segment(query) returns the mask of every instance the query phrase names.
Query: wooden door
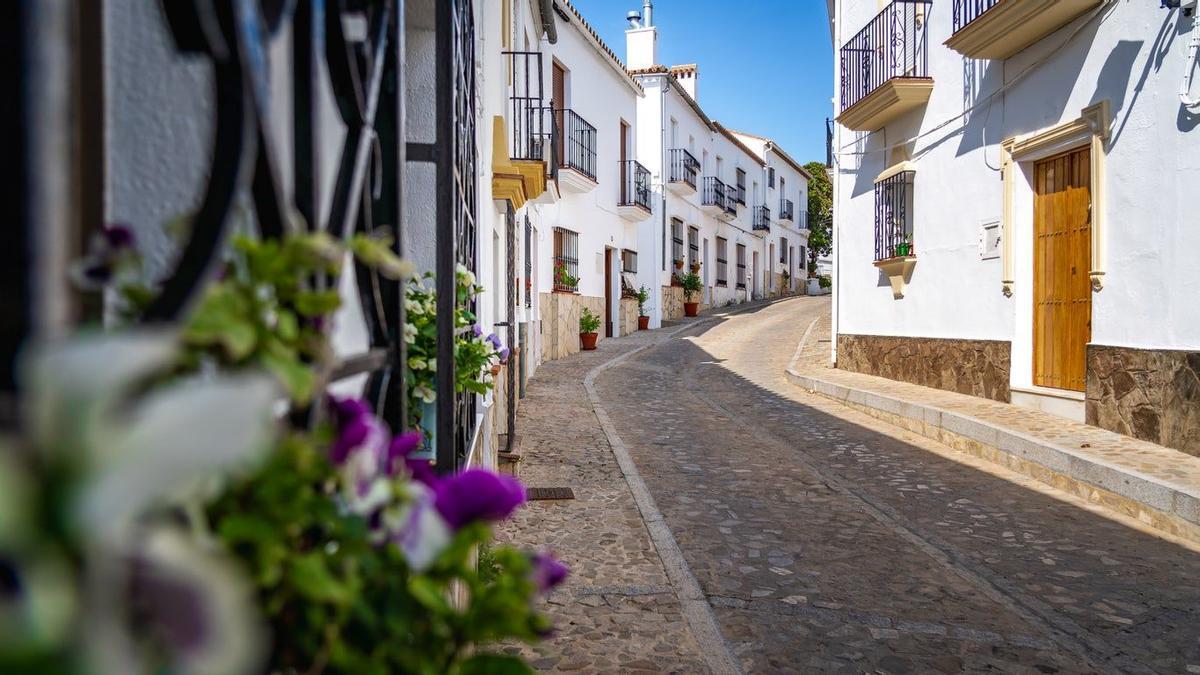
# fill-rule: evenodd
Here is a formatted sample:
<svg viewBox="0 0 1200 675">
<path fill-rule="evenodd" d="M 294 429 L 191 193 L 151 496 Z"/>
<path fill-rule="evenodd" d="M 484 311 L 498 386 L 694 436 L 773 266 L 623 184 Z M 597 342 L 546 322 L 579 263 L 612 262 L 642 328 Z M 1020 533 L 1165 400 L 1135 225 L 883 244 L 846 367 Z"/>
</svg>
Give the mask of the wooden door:
<svg viewBox="0 0 1200 675">
<path fill-rule="evenodd" d="M 558 128 L 557 147 L 557 160 L 560 165 L 566 166 L 564 150 L 565 145 L 564 140 L 566 130 L 564 128 L 564 115 L 563 111 L 566 107 L 565 96 L 565 70 L 557 63 L 552 63 L 552 106 L 556 124 Z"/>
<path fill-rule="evenodd" d="M 605 252 L 605 335 L 607 337 L 613 337 L 613 315 L 612 311 L 613 299 L 613 249 L 606 248 Z"/>
<path fill-rule="evenodd" d="M 620 204 L 627 204 L 631 203 L 630 195 L 629 174 L 629 167 L 627 167 L 629 135 L 629 127 L 623 120 L 620 124 L 620 178 L 621 182 L 620 195 Z"/>
<path fill-rule="evenodd" d="M 1091 288 L 1089 272 L 1091 257 L 1091 238 L 1090 149 L 1082 149 L 1035 163 L 1034 173 L 1034 327 L 1033 379 L 1034 385 L 1077 391 L 1085 391 L 1086 363 L 1086 347 L 1091 338 Z"/>
</svg>

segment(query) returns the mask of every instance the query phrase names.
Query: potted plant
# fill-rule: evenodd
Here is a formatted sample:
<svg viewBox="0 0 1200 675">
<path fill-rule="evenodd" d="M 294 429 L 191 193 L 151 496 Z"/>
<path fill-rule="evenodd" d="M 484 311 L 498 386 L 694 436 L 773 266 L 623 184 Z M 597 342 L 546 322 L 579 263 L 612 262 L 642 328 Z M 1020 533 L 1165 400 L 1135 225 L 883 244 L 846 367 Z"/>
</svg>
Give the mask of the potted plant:
<svg viewBox="0 0 1200 675">
<path fill-rule="evenodd" d="M 699 274 L 701 267 L 702 263 L 698 262 L 693 262 L 690 266 L 690 271 L 694 274 Z"/>
<path fill-rule="evenodd" d="M 895 246 L 895 253 L 896 257 L 903 257 L 911 255 L 911 243 L 909 235 L 906 234 Z"/>
<path fill-rule="evenodd" d="M 684 260 L 682 258 L 674 260 L 674 263 L 676 270 L 682 270 L 684 265 Z"/>
<path fill-rule="evenodd" d="M 560 263 L 555 267 L 554 288 L 555 292 L 565 292 L 572 293 L 576 292 L 579 280 L 578 277 L 571 276 L 568 272 L 565 264 Z"/>
<path fill-rule="evenodd" d="M 689 273 L 681 276 L 681 285 L 683 289 L 685 300 L 684 306 L 685 310 L 685 315 L 689 317 L 694 317 L 698 315 L 698 302 L 693 299 L 703 290 L 703 282 L 699 275 L 695 273 Z"/>
<path fill-rule="evenodd" d="M 583 350 L 592 350 L 596 349 L 598 337 L 597 331 L 601 323 L 600 318 L 589 309 L 585 307 L 582 311 L 579 324 L 580 328 L 580 336 Z"/>
<path fill-rule="evenodd" d="M 649 317 L 645 311 L 645 304 L 649 298 L 649 290 L 643 285 L 636 293 L 635 298 L 638 303 L 638 330 L 647 330 L 649 326 Z"/>
<path fill-rule="evenodd" d="M 785 269 L 781 274 L 781 292 L 787 293 L 786 292 L 790 291 L 790 279 L 791 279 L 789 271 Z"/>
</svg>

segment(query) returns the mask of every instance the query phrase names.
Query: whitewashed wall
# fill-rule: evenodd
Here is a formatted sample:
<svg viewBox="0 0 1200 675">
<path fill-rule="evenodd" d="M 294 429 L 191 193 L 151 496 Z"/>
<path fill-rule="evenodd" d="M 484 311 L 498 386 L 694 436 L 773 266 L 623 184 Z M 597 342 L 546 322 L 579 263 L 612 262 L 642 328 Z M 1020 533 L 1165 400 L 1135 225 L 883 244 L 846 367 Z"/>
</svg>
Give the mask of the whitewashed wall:
<svg viewBox="0 0 1200 675">
<path fill-rule="evenodd" d="M 1114 2 L 1104 22 L 1079 20 L 1006 61 L 970 61 L 941 45 L 952 32 L 951 3 L 933 3 L 929 16 L 930 71 L 936 83 L 928 107 L 914 112 L 874 134 L 855 134 L 839 127 L 836 214 L 839 331 L 845 333 L 1011 340 L 1028 326 L 1031 274 L 1028 265 L 1030 240 L 1016 239 L 1019 279 L 1012 299 L 1001 294 L 1001 261 L 979 259 L 980 224 L 1002 217 L 999 141 L 1078 118 L 1083 107 L 1107 98 L 1112 103 L 1113 127 L 1107 162 L 1107 250 L 1105 288 L 1093 296 L 1093 339 L 1094 343 L 1145 348 L 1194 349 L 1200 347 L 1200 281 L 1194 272 L 1193 252 L 1200 249 L 1200 213 L 1194 190 L 1200 182 L 1200 114 L 1182 108 L 1177 97 L 1191 21 L 1151 3 Z M 873 266 L 873 178 L 888 165 L 886 149 L 892 144 L 922 134 L 913 149 L 917 165 L 914 240 L 919 260 L 904 299 L 894 301 L 887 282 Z M 854 35 L 879 10 L 875 0 L 842 0 L 835 30 L 837 47 Z M 1004 95 L 940 130 L 933 130 L 1029 69 L 1029 74 L 1012 85 Z M 1014 342 L 1014 385 L 1027 362 L 1028 339 Z"/>
</svg>

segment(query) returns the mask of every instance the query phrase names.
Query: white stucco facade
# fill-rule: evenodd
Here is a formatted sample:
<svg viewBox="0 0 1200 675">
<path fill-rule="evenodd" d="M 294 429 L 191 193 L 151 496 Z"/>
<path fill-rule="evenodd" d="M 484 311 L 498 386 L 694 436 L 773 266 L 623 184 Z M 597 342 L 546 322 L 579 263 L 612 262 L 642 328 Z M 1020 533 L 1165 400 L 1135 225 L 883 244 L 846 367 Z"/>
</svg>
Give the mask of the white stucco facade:
<svg viewBox="0 0 1200 675">
<path fill-rule="evenodd" d="M 1011 342 L 1011 387 L 1032 389 L 1034 220 L 1032 179 L 1035 162 L 1056 153 L 1094 145 L 1091 214 L 1092 246 L 1091 344 L 1141 349 L 1197 350 L 1200 346 L 1200 285 L 1189 259 L 1200 244 L 1195 190 L 1200 174 L 1200 110 L 1182 105 L 1178 94 L 1195 19 L 1153 3 L 1097 2 L 1093 8 L 1005 59 L 974 60 L 944 45 L 955 31 L 950 3 L 934 3 L 923 17 L 932 90 L 928 102 L 872 131 L 851 131 L 839 123 L 834 136 L 835 331 L 839 334 Z M 900 299 L 875 263 L 875 179 L 880 173 L 905 160 L 915 171 L 911 229 L 915 263 Z M 887 5 L 873 0 L 834 0 L 830 3 L 835 54 L 835 111 L 841 94 L 838 50 Z M 1049 131 L 1059 134 L 1078 121 L 1083 133 L 1012 159 L 1010 176 L 1003 172 L 1009 148 Z M 990 250 L 983 241 L 1001 235 L 1001 246 Z"/>
</svg>

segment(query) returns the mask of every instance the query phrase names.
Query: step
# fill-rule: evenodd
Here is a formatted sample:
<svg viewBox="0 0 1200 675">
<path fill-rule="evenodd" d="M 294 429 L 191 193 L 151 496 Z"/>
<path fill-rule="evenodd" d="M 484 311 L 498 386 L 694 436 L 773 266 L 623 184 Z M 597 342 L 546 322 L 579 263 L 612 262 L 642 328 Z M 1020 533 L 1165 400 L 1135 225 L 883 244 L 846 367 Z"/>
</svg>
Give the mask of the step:
<svg viewBox="0 0 1200 675">
<path fill-rule="evenodd" d="M 831 368 L 792 368 L 786 371 L 787 378 L 797 386 L 832 399 L 887 422 L 1014 471 L 1136 520 L 1148 527 L 1200 545 L 1200 458 L 1175 450 L 1041 412 L 979 398 Z"/>
</svg>

